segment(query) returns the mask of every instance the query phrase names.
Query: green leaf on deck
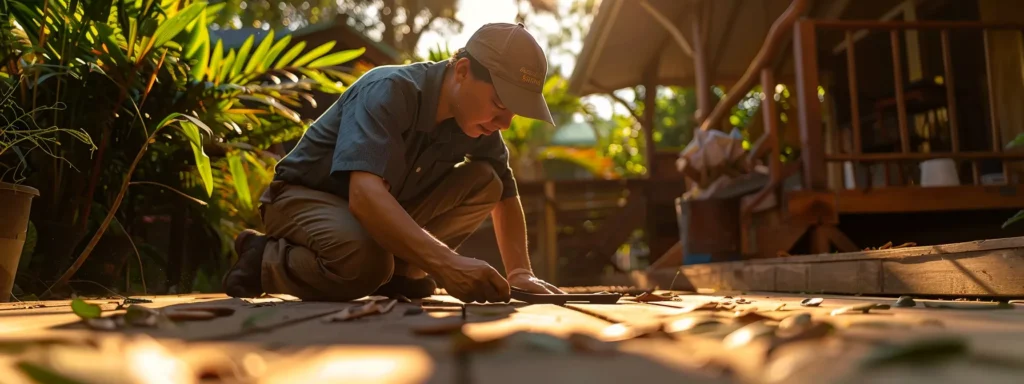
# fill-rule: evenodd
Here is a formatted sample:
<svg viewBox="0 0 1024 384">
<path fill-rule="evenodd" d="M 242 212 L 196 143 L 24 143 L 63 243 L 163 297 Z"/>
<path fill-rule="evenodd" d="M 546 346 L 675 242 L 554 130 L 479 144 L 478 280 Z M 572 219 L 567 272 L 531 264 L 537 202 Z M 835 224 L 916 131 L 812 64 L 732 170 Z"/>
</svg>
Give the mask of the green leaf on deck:
<svg viewBox="0 0 1024 384">
<path fill-rule="evenodd" d="M 248 316 L 242 324 L 242 329 L 246 330 L 257 326 L 257 322 L 265 319 L 276 313 L 276 309 L 270 309 Z"/>
<path fill-rule="evenodd" d="M 17 365 L 20 370 L 36 382 L 40 383 L 55 384 L 82 384 L 80 381 L 74 380 L 58 373 L 50 369 L 28 362 L 22 362 Z"/>
<path fill-rule="evenodd" d="M 72 300 L 71 306 L 74 313 L 83 319 L 89 319 L 96 318 L 100 317 L 102 311 L 99 305 L 87 303 L 80 298 L 76 298 Z"/>
</svg>

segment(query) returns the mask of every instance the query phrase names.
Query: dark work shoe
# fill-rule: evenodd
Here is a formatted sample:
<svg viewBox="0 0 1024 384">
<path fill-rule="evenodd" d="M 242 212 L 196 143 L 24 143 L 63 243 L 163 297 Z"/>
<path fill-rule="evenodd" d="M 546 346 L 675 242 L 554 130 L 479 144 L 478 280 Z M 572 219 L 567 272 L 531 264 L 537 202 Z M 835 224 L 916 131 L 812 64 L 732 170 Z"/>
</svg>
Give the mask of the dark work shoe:
<svg viewBox="0 0 1024 384">
<path fill-rule="evenodd" d="M 423 278 L 415 279 L 403 276 L 394 275 L 389 282 L 378 288 L 374 295 L 393 297 L 398 295 L 402 295 L 410 299 L 418 299 L 427 297 L 432 295 L 437 287 L 436 282 L 428 276 Z"/>
<path fill-rule="evenodd" d="M 236 237 L 234 245 L 235 250 L 238 255 L 238 260 L 226 274 L 222 282 L 225 293 L 231 297 L 242 298 L 258 297 L 262 295 L 261 270 L 262 258 L 267 242 L 266 236 L 254 230 L 246 229 Z"/>
</svg>

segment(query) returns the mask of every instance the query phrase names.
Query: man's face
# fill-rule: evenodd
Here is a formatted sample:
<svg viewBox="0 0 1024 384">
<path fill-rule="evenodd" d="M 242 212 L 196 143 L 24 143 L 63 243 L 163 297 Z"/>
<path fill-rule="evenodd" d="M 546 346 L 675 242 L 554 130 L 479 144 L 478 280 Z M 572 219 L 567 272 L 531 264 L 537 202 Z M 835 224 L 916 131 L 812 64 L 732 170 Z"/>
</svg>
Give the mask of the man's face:
<svg viewBox="0 0 1024 384">
<path fill-rule="evenodd" d="M 501 101 L 493 85 L 478 79 L 472 75 L 470 68 L 471 64 L 468 59 L 463 58 L 456 62 L 454 74 L 455 85 L 453 88 L 454 118 L 466 135 L 474 138 L 484 135 L 489 135 L 508 128 L 514 115 Z"/>
</svg>

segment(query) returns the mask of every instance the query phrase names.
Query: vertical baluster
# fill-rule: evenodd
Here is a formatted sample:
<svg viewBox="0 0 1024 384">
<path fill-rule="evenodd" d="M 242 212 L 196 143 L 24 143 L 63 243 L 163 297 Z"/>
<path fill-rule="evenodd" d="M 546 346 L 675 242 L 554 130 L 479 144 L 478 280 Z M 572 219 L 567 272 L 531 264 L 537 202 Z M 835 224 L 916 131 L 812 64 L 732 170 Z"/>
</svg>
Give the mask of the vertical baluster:
<svg viewBox="0 0 1024 384">
<path fill-rule="evenodd" d="M 957 154 L 960 150 L 958 118 L 955 90 L 955 77 L 953 69 L 950 48 L 949 35 L 949 31 L 945 29 L 941 31 L 941 39 L 944 69 L 944 81 L 946 88 L 948 121 L 949 121 L 952 152 Z"/>
<path fill-rule="evenodd" d="M 802 20 L 797 22 L 794 31 L 794 56 L 797 87 L 796 92 L 799 111 L 798 115 L 801 138 L 801 146 L 804 175 L 804 189 L 809 190 L 825 190 L 827 186 L 824 163 L 824 144 L 822 140 L 821 107 L 817 92 L 818 86 L 818 72 L 816 32 L 816 28 L 813 20 Z"/>
<path fill-rule="evenodd" d="M 902 63 L 900 48 L 899 31 L 894 29 L 890 33 L 891 39 L 894 81 L 896 96 L 899 130 L 901 145 L 901 151 L 904 153 L 910 153 L 910 144 L 909 133 L 907 125 L 906 104 L 904 97 Z"/>
<path fill-rule="evenodd" d="M 990 31 L 986 29 L 983 33 L 984 46 L 986 69 L 986 76 L 988 91 L 988 97 L 991 126 L 992 151 L 996 153 L 1001 152 L 1001 137 L 998 119 L 997 101 L 994 88 L 993 77 L 993 65 L 991 55 Z M 1002 159 L 1000 163 L 1003 169 L 1004 183 L 1009 184 L 1010 180 L 1009 175 L 1009 166 Z"/>
<path fill-rule="evenodd" d="M 853 153 L 859 155 L 863 152 L 859 102 L 858 94 L 859 96 L 857 81 L 856 58 L 852 31 L 847 30 L 845 33 L 846 49 L 847 53 L 848 77 L 850 98 L 851 118 L 853 140 Z M 856 188 L 856 176 L 860 163 L 854 160 L 853 165 L 853 172 L 854 188 Z"/>
</svg>

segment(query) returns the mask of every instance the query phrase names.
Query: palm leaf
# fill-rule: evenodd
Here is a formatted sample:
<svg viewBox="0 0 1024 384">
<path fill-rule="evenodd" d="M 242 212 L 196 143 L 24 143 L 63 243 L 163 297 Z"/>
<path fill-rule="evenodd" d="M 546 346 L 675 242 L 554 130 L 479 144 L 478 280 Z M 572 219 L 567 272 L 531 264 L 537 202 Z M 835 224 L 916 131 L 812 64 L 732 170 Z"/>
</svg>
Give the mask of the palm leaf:
<svg viewBox="0 0 1024 384">
<path fill-rule="evenodd" d="M 308 66 L 310 68 L 314 68 L 331 67 L 345 63 L 355 59 L 365 53 L 365 48 L 347 50 L 333 53 L 329 55 L 321 57 L 311 62 Z"/>
<path fill-rule="evenodd" d="M 336 43 L 334 41 L 330 41 L 308 52 L 294 62 L 289 66 L 294 67 L 302 67 L 325 54 L 331 50 Z"/>
<path fill-rule="evenodd" d="M 281 69 L 287 67 L 294 58 L 298 56 L 305 47 L 306 43 L 304 41 L 300 41 L 282 56 L 276 64 L 275 63 L 274 69 Z"/>
<path fill-rule="evenodd" d="M 236 195 L 246 209 L 252 209 L 252 199 L 249 188 L 248 178 L 242 163 L 242 159 L 239 151 L 231 151 L 228 155 L 229 168 L 236 194 Z"/>
</svg>

